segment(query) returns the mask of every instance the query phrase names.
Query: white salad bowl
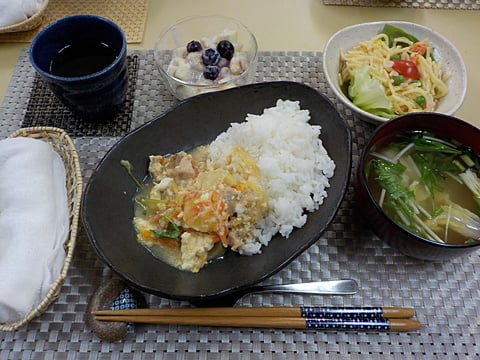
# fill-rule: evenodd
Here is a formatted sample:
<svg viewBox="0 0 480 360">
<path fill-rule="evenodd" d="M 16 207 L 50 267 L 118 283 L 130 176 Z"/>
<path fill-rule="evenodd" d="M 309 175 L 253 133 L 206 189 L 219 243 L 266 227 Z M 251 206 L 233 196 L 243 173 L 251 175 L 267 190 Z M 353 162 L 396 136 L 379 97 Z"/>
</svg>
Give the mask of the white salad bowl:
<svg viewBox="0 0 480 360">
<path fill-rule="evenodd" d="M 332 35 L 325 45 L 323 52 L 323 69 L 328 84 L 336 96 L 346 107 L 352 111 L 355 117 L 373 124 L 380 125 L 389 119 L 375 115 L 361 109 L 352 102 L 341 89 L 339 81 L 340 57 L 340 51 L 347 51 L 362 42 L 371 38 L 381 32 L 385 24 L 389 24 L 399 28 L 421 40 L 428 39 L 433 45 L 433 55 L 436 61 L 440 62 L 442 71 L 450 75 L 446 83 L 448 90 L 447 95 L 438 101 L 437 108 L 433 111 L 453 116 L 463 103 L 467 88 L 467 74 L 464 62 L 458 50 L 450 41 L 432 29 L 414 23 L 399 21 L 380 21 L 357 24 L 344 28 Z"/>
</svg>

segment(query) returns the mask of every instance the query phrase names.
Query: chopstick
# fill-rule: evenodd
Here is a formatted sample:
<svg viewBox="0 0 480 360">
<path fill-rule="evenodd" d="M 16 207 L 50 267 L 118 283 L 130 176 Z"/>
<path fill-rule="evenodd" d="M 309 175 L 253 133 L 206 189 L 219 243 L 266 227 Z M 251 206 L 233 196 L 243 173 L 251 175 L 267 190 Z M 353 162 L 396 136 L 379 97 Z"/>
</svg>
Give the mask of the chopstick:
<svg viewBox="0 0 480 360">
<path fill-rule="evenodd" d="M 405 331 L 413 331 L 420 330 L 421 326 L 419 322 L 415 320 L 405 319 L 368 318 L 364 319 L 358 318 L 345 319 L 337 318 L 326 319 L 322 318 L 314 318 L 310 319 L 306 318 L 285 317 L 252 317 L 254 316 L 243 317 L 239 316 L 230 318 L 199 316 L 182 317 L 176 316 L 148 316 L 144 315 L 134 316 L 111 316 L 103 315 L 101 316 L 94 316 L 96 320 L 104 321 L 125 322 L 130 322 L 152 324 L 175 325 L 187 325 L 229 327 L 247 327 L 270 328 L 318 329 L 345 330 L 382 330 Z"/>
<path fill-rule="evenodd" d="M 349 307 L 345 308 L 325 307 L 236 307 L 231 308 L 195 308 L 112 310 L 98 310 L 93 312 L 94 318 L 100 321 L 129 322 L 155 324 L 242 327 L 278 328 L 315 329 L 346 330 L 374 330 L 413 331 L 421 329 L 421 325 L 418 321 L 404 318 L 394 317 L 404 314 L 409 317 L 415 312 L 409 308 L 380 308 L 382 312 L 378 312 L 378 308 L 361 308 Z M 305 309 L 316 309 L 308 315 Z M 395 316 L 391 318 L 383 317 L 390 314 Z M 341 315 L 342 310 L 347 316 Z"/>
<path fill-rule="evenodd" d="M 409 318 L 413 317 L 415 313 L 413 308 L 397 307 L 230 307 L 212 307 L 210 308 L 165 308 L 147 309 L 115 310 L 97 310 L 92 313 L 97 316 L 103 315 L 118 316 L 204 316 L 214 317 L 218 316 L 225 317 L 249 316 L 270 317 L 296 317 L 313 318 L 317 317 L 328 318 L 336 317 L 349 318 L 381 317 L 386 318 Z"/>
</svg>

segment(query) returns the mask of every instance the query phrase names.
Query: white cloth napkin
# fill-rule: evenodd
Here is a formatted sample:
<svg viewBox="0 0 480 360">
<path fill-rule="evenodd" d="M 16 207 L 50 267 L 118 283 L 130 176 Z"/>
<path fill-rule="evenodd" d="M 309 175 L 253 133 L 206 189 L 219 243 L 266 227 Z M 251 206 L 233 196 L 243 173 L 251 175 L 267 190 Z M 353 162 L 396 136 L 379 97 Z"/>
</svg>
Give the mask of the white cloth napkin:
<svg viewBox="0 0 480 360">
<path fill-rule="evenodd" d="M 22 137 L 0 140 L 0 323 L 11 323 L 21 320 L 31 311 L 36 308 L 46 295 L 61 272 L 65 256 L 63 245 L 68 236 L 69 224 L 68 202 L 65 182 L 66 180 L 65 167 L 58 153 L 48 144 L 40 140 Z"/>
<path fill-rule="evenodd" d="M 0 0 L 0 26 L 6 26 L 14 24 L 25 20 L 33 15 L 40 10 L 44 0 Z"/>
</svg>

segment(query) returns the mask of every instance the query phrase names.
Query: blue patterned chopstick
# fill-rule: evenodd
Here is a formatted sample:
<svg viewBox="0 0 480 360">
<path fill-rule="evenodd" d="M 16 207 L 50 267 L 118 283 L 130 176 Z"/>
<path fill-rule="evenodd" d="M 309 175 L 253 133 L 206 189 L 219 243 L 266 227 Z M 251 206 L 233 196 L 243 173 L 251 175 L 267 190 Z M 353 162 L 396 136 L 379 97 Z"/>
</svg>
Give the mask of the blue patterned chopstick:
<svg viewBox="0 0 480 360">
<path fill-rule="evenodd" d="M 388 307 L 316 307 L 300 307 L 300 313 L 303 318 L 319 318 L 332 319 L 336 318 L 351 319 L 386 318 L 409 318 L 414 316 L 414 310 L 410 308 Z"/>
<path fill-rule="evenodd" d="M 399 330 L 403 330 L 406 322 L 401 319 L 396 319 L 374 318 L 320 318 L 306 318 L 305 320 L 306 328 L 311 329 L 340 330 L 372 330 L 376 331 Z M 406 324 L 410 324 L 409 320 Z"/>
</svg>

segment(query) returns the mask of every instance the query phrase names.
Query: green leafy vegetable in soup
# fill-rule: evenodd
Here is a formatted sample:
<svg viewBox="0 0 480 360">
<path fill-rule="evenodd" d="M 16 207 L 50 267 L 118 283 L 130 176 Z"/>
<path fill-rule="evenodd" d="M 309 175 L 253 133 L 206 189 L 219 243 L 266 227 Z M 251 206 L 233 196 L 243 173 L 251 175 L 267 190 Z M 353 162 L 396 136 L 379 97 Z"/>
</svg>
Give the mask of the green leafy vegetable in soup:
<svg viewBox="0 0 480 360">
<path fill-rule="evenodd" d="M 411 232 L 427 239 L 439 242 L 461 244 L 480 240 L 480 167 L 479 159 L 467 148 L 454 141 L 448 141 L 426 132 L 414 132 L 405 134 L 382 148 L 372 150 L 369 155 L 369 160 L 365 169 L 368 183 L 379 204 L 392 219 Z"/>
</svg>

